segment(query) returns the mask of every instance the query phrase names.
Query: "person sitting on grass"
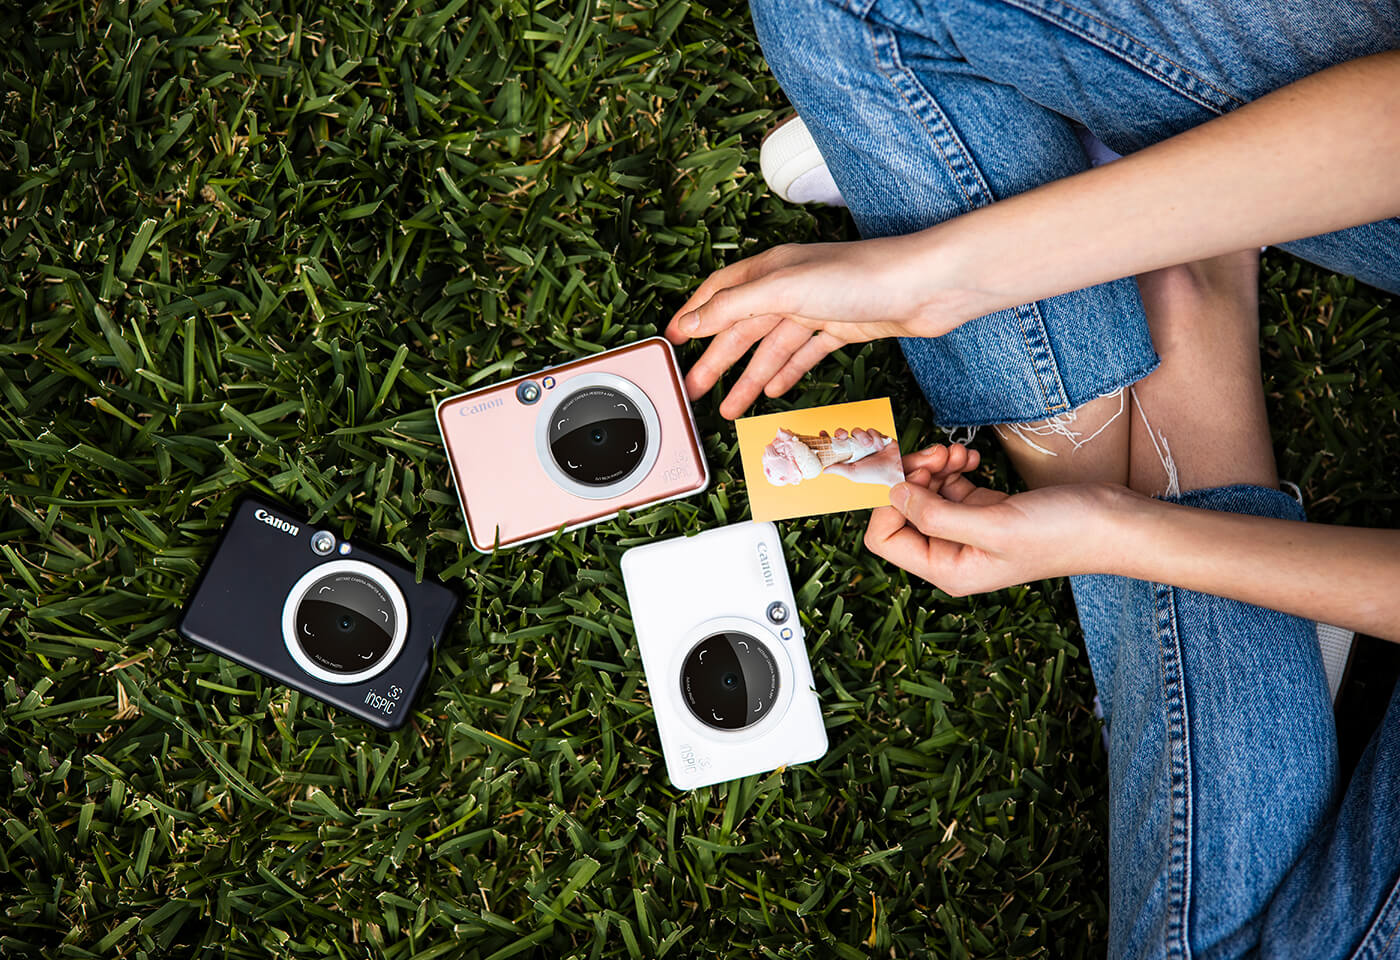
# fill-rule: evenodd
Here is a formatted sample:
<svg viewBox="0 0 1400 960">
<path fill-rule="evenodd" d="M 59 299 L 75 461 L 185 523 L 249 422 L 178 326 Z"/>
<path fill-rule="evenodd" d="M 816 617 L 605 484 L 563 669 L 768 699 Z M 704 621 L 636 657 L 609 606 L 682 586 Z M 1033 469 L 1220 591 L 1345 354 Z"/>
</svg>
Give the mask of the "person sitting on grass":
<svg viewBox="0 0 1400 960">
<path fill-rule="evenodd" d="M 1110 793 L 1110 955 L 1116 957 L 1194 956 L 1337 957 L 1392 956 L 1400 913 L 1400 684 L 1367 751 L 1343 790 L 1339 784 L 1336 730 L 1314 622 L 1304 617 L 1336 612 L 1388 639 L 1400 639 L 1400 552 L 1394 532 L 1303 525 L 1302 505 L 1279 488 L 1265 415 L 1256 338 L 1257 251 L 1140 275 L 1146 315 L 1162 364 L 1130 390 L 1135 408 L 1153 411 L 1070 455 L 1041 465 L 1042 486 L 1013 496 L 977 486 L 965 475 L 978 466 L 978 454 L 960 445 L 938 445 L 904 458 L 907 480 L 891 491 L 892 506 L 873 511 L 864 540 L 869 550 L 957 595 L 1068 574 L 1107 730 Z M 1131 478 L 1128 486 L 1086 481 L 1126 460 Z M 1158 455 L 1163 436 L 1179 438 L 1170 461 Z"/>
<path fill-rule="evenodd" d="M 1400 690 L 1344 792 L 1338 781 L 1335 733 L 1313 619 L 1400 640 L 1400 544 L 1395 533 L 1305 525 L 1301 506 L 1278 488 L 1260 382 L 1257 336 L 1257 253 L 1228 253 L 1400 214 L 1400 54 L 1384 54 L 1333 68 L 1116 163 L 1011 198 L 907 235 L 840 244 L 784 246 L 719 270 L 703 283 L 666 329 L 672 341 L 714 336 L 686 383 L 697 397 L 756 342 L 758 349 L 721 409 L 733 417 L 763 392 L 778 396 L 837 345 L 900 335 L 912 370 L 944 426 L 1000 425 L 1008 455 L 1031 490 L 1013 496 L 977 487 L 966 476 L 979 459 L 962 445 L 938 446 L 905 458 L 908 478 L 871 517 L 865 540 L 869 549 L 953 593 L 971 593 L 1049 576 L 1070 575 L 1110 744 L 1110 956 L 1387 957 L 1400 945 Z M 917 156 L 883 155 L 831 166 L 834 180 L 863 230 L 948 210 L 929 198 L 941 187 L 871 179 L 932 169 L 973 190 L 977 169 L 946 165 L 950 143 L 934 135 Z M 1331 267 L 1349 258 L 1369 282 L 1400 291 L 1400 226 L 1393 218 L 1321 239 L 1305 252 Z M 841 150 L 886 148 L 856 127 Z M 1137 273 L 1137 281 L 1063 292 Z"/>
</svg>

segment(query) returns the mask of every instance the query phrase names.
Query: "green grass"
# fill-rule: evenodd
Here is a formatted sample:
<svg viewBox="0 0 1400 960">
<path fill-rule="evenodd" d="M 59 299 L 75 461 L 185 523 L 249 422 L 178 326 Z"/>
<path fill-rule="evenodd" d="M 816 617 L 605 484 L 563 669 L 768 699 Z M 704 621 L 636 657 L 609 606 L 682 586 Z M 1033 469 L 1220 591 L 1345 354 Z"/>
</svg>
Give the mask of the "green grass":
<svg viewBox="0 0 1400 960">
<path fill-rule="evenodd" d="M 453 391 L 652 334 L 709 269 L 777 242 L 847 235 L 844 217 L 785 208 L 757 178 L 757 143 L 783 99 L 763 65 L 743 3 L 513 2 L 283 4 L 54 2 L 0 16 L 0 642 L 6 674 L 0 709 L 0 953 L 7 957 L 651 957 L 1096 956 L 1105 949 L 1105 769 L 1088 703 L 1093 693 L 1064 583 L 950 600 L 863 552 L 860 515 L 783 524 L 833 748 L 822 762 L 684 795 L 667 786 L 624 601 L 617 560 L 628 545 L 746 517 L 732 429 L 708 397 L 696 409 L 716 480 L 708 493 L 491 559 L 469 550 L 431 419 L 432 402 Z M 468 599 L 407 730 L 384 735 L 181 642 L 172 631 L 178 610 L 235 495 L 247 488 L 269 492 L 464 589 Z M 1366 289 L 1271 255 L 1264 280 L 1266 365 L 1283 472 L 1301 481 L 1318 518 L 1394 526 L 1400 343 L 1392 305 Z M 884 343 L 834 357 L 783 404 L 893 395 L 906 448 L 936 435 L 894 349 Z"/>
</svg>

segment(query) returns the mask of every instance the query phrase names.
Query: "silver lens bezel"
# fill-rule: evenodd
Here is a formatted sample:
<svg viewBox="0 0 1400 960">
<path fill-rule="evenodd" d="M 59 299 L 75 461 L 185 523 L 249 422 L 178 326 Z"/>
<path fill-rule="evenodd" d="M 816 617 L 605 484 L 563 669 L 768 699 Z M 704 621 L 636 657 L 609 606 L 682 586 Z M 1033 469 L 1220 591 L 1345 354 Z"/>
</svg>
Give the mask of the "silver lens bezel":
<svg viewBox="0 0 1400 960">
<path fill-rule="evenodd" d="M 661 431 L 659 417 L 653 404 L 641 388 L 620 376 L 608 373 L 586 373 L 558 383 L 541 403 L 536 429 L 536 449 L 539 462 L 552 481 L 568 493 L 588 500 L 605 500 L 619 496 L 635 488 L 649 475 L 659 455 Z M 614 483 L 600 487 L 583 484 L 569 476 L 555 462 L 548 438 L 551 418 L 565 400 L 581 390 L 594 387 L 615 390 L 632 400 L 641 414 L 646 432 L 646 446 L 642 458 L 632 470 Z"/>
<path fill-rule="evenodd" d="M 361 683 L 385 671 L 393 664 L 405 645 L 408 623 L 408 610 L 402 593 L 395 582 L 381 569 L 363 561 L 339 559 L 313 567 L 294 584 L 285 601 L 282 614 L 282 629 L 284 644 L 289 654 L 301 669 L 314 678 L 327 683 L 344 686 Z M 328 671 L 310 659 L 296 639 L 296 617 L 299 606 L 312 585 L 328 576 L 339 573 L 358 574 L 375 582 L 385 591 L 394 609 L 395 627 L 389 648 L 381 659 L 369 669 L 352 674 L 341 674 Z"/>
</svg>

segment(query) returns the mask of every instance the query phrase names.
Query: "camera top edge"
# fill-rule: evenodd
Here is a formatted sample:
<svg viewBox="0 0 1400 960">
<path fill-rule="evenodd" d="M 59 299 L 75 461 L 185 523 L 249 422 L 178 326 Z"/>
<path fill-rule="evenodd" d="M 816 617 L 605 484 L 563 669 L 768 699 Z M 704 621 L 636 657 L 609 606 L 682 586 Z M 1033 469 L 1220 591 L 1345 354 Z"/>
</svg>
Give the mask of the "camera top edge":
<svg viewBox="0 0 1400 960">
<path fill-rule="evenodd" d="M 394 572 L 401 590 L 418 592 L 422 588 L 448 591 L 453 597 L 454 607 L 461 603 L 462 593 L 459 587 L 435 578 L 418 580 L 414 569 L 401 558 L 394 556 L 381 548 L 369 545 L 354 537 L 342 537 L 329 523 L 312 524 L 306 510 L 258 491 L 245 489 L 237 495 L 228 510 L 218 538 L 210 549 L 209 557 L 215 556 L 243 517 L 250 514 L 254 520 L 285 531 L 277 521 L 297 527 L 296 538 L 310 541 L 323 531 L 331 534 L 340 550 L 333 549 L 323 553 L 309 543 L 306 556 L 308 569 L 332 561 L 351 558 L 367 562 Z M 271 522 L 256 516 L 258 508 L 266 509 L 273 518 Z M 192 593 L 199 589 L 197 583 Z"/>
<path fill-rule="evenodd" d="M 437 401 L 434 406 L 434 417 L 439 420 L 444 406 L 482 392 L 536 379 L 548 374 L 568 371 L 578 366 L 598 362 L 605 362 L 609 355 L 615 355 L 621 352 L 640 349 L 653 345 L 663 346 L 674 364 L 678 363 L 674 346 L 662 336 L 658 334 L 614 346 L 562 362 L 538 368 L 527 372 L 515 374 L 455 392 Z"/>
</svg>

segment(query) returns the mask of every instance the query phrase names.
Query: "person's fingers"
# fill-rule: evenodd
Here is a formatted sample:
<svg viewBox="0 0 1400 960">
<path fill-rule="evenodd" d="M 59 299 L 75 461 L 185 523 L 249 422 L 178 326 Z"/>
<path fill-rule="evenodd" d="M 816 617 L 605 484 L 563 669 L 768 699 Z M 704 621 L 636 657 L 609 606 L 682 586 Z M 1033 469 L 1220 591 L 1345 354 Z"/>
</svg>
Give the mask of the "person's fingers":
<svg viewBox="0 0 1400 960">
<path fill-rule="evenodd" d="M 693 334 L 682 332 L 679 321 L 709 301 L 720 291 L 758 279 L 787 257 L 781 247 L 776 247 L 728 265 L 713 272 L 695 289 L 687 300 L 674 314 L 666 327 L 665 336 L 675 344 L 680 344 L 691 338 Z"/>
<path fill-rule="evenodd" d="M 873 509 L 868 523 L 864 541 L 868 549 L 878 553 L 876 544 L 883 544 L 899 530 L 905 527 L 907 522 L 904 516 L 892 506 L 884 506 Z"/>
<path fill-rule="evenodd" d="M 783 320 L 778 316 L 753 318 L 728 329 L 712 340 L 700 358 L 686 375 L 685 382 L 688 396 L 693 401 L 704 395 L 734 363 L 738 361 L 752 345 L 766 335 Z"/>
<path fill-rule="evenodd" d="M 936 444 L 927 448 L 905 455 L 903 460 L 906 471 L 921 466 L 925 466 L 935 473 L 973 472 L 980 466 L 980 455 L 977 451 L 958 444 Z"/>
<path fill-rule="evenodd" d="M 721 415 L 730 419 L 739 416 L 756 400 L 770 380 L 802 345 L 811 338 L 811 331 L 789 320 L 784 320 L 771 330 L 758 345 L 748 363 L 744 372 L 732 387 L 720 407 Z"/>
<path fill-rule="evenodd" d="M 947 463 L 948 447 L 941 444 L 937 444 L 930 447 L 905 455 L 903 459 L 903 464 L 906 472 L 921 468 L 927 469 L 931 472 L 941 472 Z"/>
<path fill-rule="evenodd" d="M 924 468 L 917 468 L 906 475 L 905 482 L 917 485 L 923 487 L 927 487 L 932 480 L 932 476 L 931 472 Z"/>
<path fill-rule="evenodd" d="M 957 474 L 968 470 L 969 454 L 968 448 L 960 444 L 950 444 L 948 448 L 947 459 L 941 472 L 948 475 Z"/>
<path fill-rule="evenodd" d="M 938 488 L 939 495 L 955 503 L 962 503 L 979 488 L 961 472 L 944 479 Z"/>
<path fill-rule="evenodd" d="M 819 331 L 804 343 L 789 359 L 783 368 L 770 379 L 765 391 L 766 395 L 770 397 L 780 396 L 799 382 L 803 376 L 834 350 L 844 346 L 844 341 L 825 331 Z"/>
<path fill-rule="evenodd" d="M 982 508 L 950 500 L 930 490 L 902 482 L 891 489 L 891 503 L 906 519 L 927 536 L 975 546 L 981 545 L 986 517 Z"/>
<path fill-rule="evenodd" d="M 798 311 L 793 291 L 793 278 L 790 272 L 780 267 L 748 281 L 725 287 L 716 291 L 707 299 L 676 318 L 675 325 L 679 335 L 691 338 L 712 336 L 746 319 L 771 314 L 791 315 Z"/>
<path fill-rule="evenodd" d="M 936 585 L 946 581 L 961 549 L 961 545 L 944 540 L 927 537 L 905 522 L 902 515 L 897 509 L 881 507 L 873 511 L 864 540 L 865 545 L 871 552 Z"/>
</svg>

